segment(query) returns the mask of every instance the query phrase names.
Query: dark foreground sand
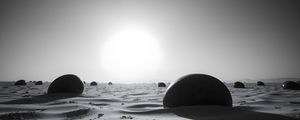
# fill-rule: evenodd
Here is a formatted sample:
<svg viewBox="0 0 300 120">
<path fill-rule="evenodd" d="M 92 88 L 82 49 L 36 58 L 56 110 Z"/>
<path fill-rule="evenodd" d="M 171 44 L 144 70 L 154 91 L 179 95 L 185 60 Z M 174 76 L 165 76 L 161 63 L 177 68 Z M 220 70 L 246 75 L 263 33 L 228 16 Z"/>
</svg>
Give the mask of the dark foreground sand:
<svg viewBox="0 0 300 120">
<path fill-rule="evenodd" d="M 49 83 L 38 86 L 30 83 L 26 86 L 13 86 L 13 83 L 0 83 L 0 119 L 42 119 L 46 120 L 69 119 L 81 119 L 94 120 L 99 119 L 103 120 L 120 119 L 158 120 L 196 119 L 203 120 L 287 120 L 300 119 L 300 91 L 292 90 L 283 90 L 280 86 L 280 84 L 269 84 L 264 87 L 258 87 L 253 84 L 246 84 L 246 89 L 241 89 L 233 88 L 231 83 L 227 85 L 232 95 L 234 108 L 215 106 L 191 106 L 168 109 L 163 109 L 162 102 L 166 89 L 167 88 L 158 88 L 156 84 L 113 84 L 115 85 L 100 84 L 97 86 L 92 86 L 86 85 L 84 92 L 81 96 L 75 96 L 71 94 L 64 94 L 44 95 L 46 94 Z"/>
</svg>

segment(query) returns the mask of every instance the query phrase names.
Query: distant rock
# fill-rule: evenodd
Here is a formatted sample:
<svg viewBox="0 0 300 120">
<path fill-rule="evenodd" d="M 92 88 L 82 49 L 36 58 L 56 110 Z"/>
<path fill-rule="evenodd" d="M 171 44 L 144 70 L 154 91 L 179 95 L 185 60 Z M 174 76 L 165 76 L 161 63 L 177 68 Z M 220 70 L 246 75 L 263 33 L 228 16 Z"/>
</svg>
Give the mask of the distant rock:
<svg viewBox="0 0 300 120">
<path fill-rule="evenodd" d="M 282 85 L 283 90 L 284 89 L 295 90 L 300 90 L 300 85 L 293 81 L 285 81 Z"/>
<path fill-rule="evenodd" d="M 182 77 L 171 85 L 168 89 L 163 99 L 163 105 L 165 108 L 169 108 L 183 106 L 205 105 L 216 105 L 232 107 L 232 98 L 230 93 L 228 89 L 221 81 L 214 77 L 208 75 L 202 74 L 191 74 Z"/>
<path fill-rule="evenodd" d="M 25 80 L 19 80 L 15 82 L 14 85 L 22 86 L 26 85 L 26 84 Z"/>
<path fill-rule="evenodd" d="M 44 83 L 42 81 L 38 81 L 34 84 L 37 85 L 42 85 Z"/>
<path fill-rule="evenodd" d="M 257 86 L 265 86 L 264 82 L 260 81 L 258 81 L 257 84 Z"/>
<path fill-rule="evenodd" d="M 97 82 L 94 81 L 90 83 L 90 86 L 97 86 Z"/>
<path fill-rule="evenodd" d="M 75 76 L 77 75 L 70 74 L 66 74 L 68 75 L 64 75 L 59 77 L 53 81 L 50 85 L 48 89 L 48 94 L 59 93 L 69 93 L 82 94 L 83 90 L 84 90 L 84 86 L 82 82 L 79 77 Z"/>
<path fill-rule="evenodd" d="M 108 85 L 112 85 L 114 83 L 110 82 L 109 81 Z"/>
<path fill-rule="evenodd" d="M 236 88 L 245 88 L 245 85 L 241 82 L 235 82 L 233 87 Z"/>
<path fill-rule="evenodd" d="M 163 82 L 159 82 L 158 85 L 158 87 L 166 87 L 166 84 Z"/>
<path fill-rule="evenodd" d="M 268 79 L 256 79 L 257 81 L 261 81 L 267 83 L 265 82 L 272 83 L 282 83 L 286 81 L 300 81 L 300 78 L 270 78 Z M 251 81 L 249 80 L 243 80 L 246 81 Z"/>
</svg>

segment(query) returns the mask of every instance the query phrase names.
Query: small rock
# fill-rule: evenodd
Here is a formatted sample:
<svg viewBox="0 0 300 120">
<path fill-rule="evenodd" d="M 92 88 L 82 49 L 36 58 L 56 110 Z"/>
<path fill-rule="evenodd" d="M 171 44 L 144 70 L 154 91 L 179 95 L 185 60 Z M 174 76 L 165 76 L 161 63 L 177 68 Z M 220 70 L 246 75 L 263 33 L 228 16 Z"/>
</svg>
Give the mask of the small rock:
<svg viewBox="0 0 300 120">
<path fill-rule="evenodd" d="M 131 116 L 124 116 L 120 117 L 120 119 L 133 119 L 133 117 Z"/>
<path fill-rule="evenodd" d="M 257 86 L 265 86 L 264 82 L 260 81 L 258 81 L 257 84 Z"/>
<path fill-rule="evenodd" d="M 166 87 L 166 84 L 163 82 L 159 82 L 158 85 L 158 87 Z"/>
<path fill-rule="evenodd" d="M 20 86 L 18 85 L 22 86 L 26 85 L 26 84 L 25 80 L 20 80 L 16 81 L 14 85 L 17 85 Z"/>
<path fill-rule="evenodd" d="M 44 83 L 41 81 L 39 81 L 34 84 L 36 85 L 42 85 Z"/>
<path fill-rule="evenodd" d="M 233 87 L 236 88 L 245 88 L 245 85 L 241 82 L 235 82 Z"/>
<path fill-rule="evenodd" d="M 97 86 L 97 82 L 94 81 L 90 83 L 90 86 Z"/>
<path fill-rule="evenodd" d="M 98 113 L 98 118 L 102 117 L 104 114 L 100 113 L 99 115 Z"/>
<path fill-rule="evenodd" d="M 110 82 L 109 81 L 108 85 L 112 85 L 114 83 Z"/>
</svg>

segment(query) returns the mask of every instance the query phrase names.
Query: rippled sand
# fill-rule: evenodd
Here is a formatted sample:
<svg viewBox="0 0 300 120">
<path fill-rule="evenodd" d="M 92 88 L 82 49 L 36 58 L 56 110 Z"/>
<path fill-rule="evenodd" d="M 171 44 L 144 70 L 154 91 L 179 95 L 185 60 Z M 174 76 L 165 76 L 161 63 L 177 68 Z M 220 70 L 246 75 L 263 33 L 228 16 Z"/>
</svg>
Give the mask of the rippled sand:
<svg viewBox="0 0 300 120">
<path fill-rule="evenodd" d="M 94 86 L 85 85 L 85 89 L 82 95 L 75 97 L 71 94 L 45 95 L 46 94 L 49 83 L 38 86 L 30 83 L 26 86 L 14 86 L 13 83 L 0 83 L 0 119 L 51 119 L 55 120 L 60 119 L 89 119 L 87 120 L 104 119 L 108 120 L 115 119 L 129 119 L 152 120 L 200 119 L 206 120 L 231 119 L 241 119 L 245 120 L 256 119 L 269 119 L 271 118 L 281 120 L 287 119 L 288 120 L 293 118 L 298 119 L 300 118 L 300 91 L 292 90 L 283 90 L 279 83 L 267 83 L 267 85 L 263 87 L 259 87 L 254 84 L 247 84 L 245 89 L 232 88 L 232 84 L 227 84 L 233 99 L 233 108 L 229 108 L 216 106 L 198 106 L 182 107 L 171 109 L 164 109 L 162 105 L 163 97 L 166 91 L 166 88 L 158 88 L 156 84 L 112 84 L 114 85 L 101 84 Z M 263 114 L 265 113 L 273 113 L 271 114 Z"/>
</svg>

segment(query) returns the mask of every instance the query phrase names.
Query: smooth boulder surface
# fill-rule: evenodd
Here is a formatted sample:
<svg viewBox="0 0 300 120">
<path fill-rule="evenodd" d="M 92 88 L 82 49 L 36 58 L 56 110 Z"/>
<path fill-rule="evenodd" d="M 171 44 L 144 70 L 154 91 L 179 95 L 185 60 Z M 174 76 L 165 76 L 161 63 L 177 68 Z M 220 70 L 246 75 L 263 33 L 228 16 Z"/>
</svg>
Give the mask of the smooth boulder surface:
<svg viewBox="0 0 300 120">
<path fill-rule="evenodd" d="M 97 86 L 97 83 L 94 81 L 90 83 L 90 86 Z"/>
<path fill-rule="evenodd" d="M 114 83 L 110 82 L 109 81 L 108 85 L 112 85 Z"/>
<path fill-rule="evenodd" d="M 25 85 L 26 85 L 26 84 L 25 80 L 19 80 L 15 82 L 14 85 L 19 85 L 17 86 L 22 85 L 20 86 Z"/>
<path fill-rule="evenodd" d="M 158 87 L 166 87 L 166 84 L 162 82 L 159 82 L 158 85 Z"/>
<path fill-rule="evenodd" d="M 300 85 L 293 81 L 286 81 L 282 84 L 282 88 L 285 89 L 296 90 L 300 90 Z"/>
<path fill-rule="evenodd" d="M 59 93 L 67 93 L 82 94 L 83 90 L 84 90 L 84 86 L 80 78 L 75 75 L 71 74 L 67 74 L 59 77 L 53 81 L 50 85 L 48 89 L 48 94 Z"/>
<path fill-rule="evenodd" d="M 233 87 L 236 88 L 245 88 L 245 85 L 241 82 L 235 82 Z"/>
<path fill-rule="evenodd" d="M 182 77 L 175 82 L 170 86 L 169 87 L 163 99 L 163 106 L 166 108 L 170 108 L 184 106 L 206 105 L 213 105 L 226 106 L 231 107 L 232 105 L 232 98 L 230 93 L 228 89 L 221 81 L 214 77 L 208 75 L 202 74 L 191 74 Z"/>
<path fill-rule="evenodd" d="M 297 83 L 300 87 L 300 81 L 297 81 Z"/>
<path fill-rule="evenodd" d="M 41 81 L 39 81 L 34 84 L 36 85 L 42 85 L 44 83 Z"/>
<path fill-rule="evenodd" d="M 257 86 L 265 86 L 264 82 L 260 81 L 258 81 L 257 84 Z"/>
</svg>

